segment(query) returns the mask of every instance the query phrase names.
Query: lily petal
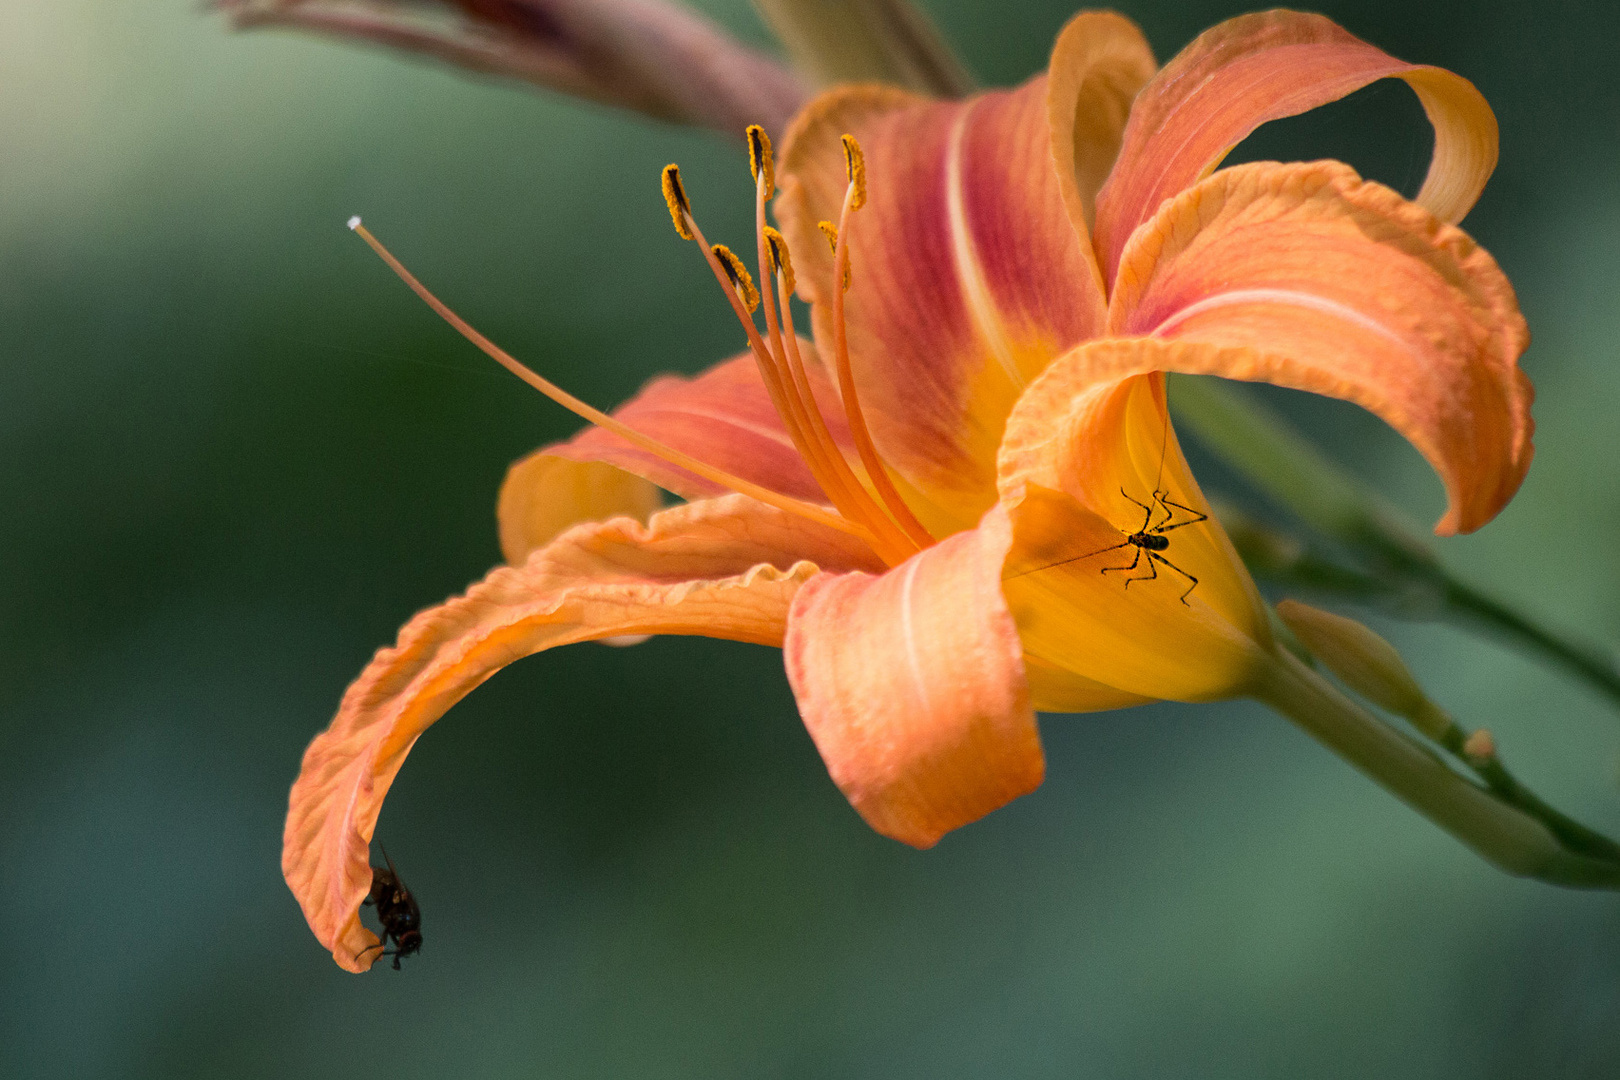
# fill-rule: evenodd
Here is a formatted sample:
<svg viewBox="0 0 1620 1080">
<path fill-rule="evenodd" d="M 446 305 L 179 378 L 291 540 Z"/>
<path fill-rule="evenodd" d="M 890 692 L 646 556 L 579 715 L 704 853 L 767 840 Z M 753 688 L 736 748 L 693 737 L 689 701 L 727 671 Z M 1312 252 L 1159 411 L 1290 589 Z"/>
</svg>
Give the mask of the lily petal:
<svg viewBox="0 0 1620 1080">
<path fill-rule="evenodd" d="M 1046 81 L 1039 77 L 1017 90 L 985 94 L 963 102 L 928 102 L 889 88 L 858 86 L 830 92 L 813 102 L 794 124 L 779 158 L 777 216 L 803 268 L 798 275 L 801 295 L 813 304 L 816 339 L 825 355 L 833 339 L 830 310 L 832 265 L 816 222 L 839 219 L 846 185 L 840 136 L 853 133 L 865 150 L 868 204 L 851 217 L 848 237 L 853 267 L 845 320 L 856 385 L 881 456 L 919 496 L 917 514 L 937 535 L 973 526 L 994 501 L 994 455 L 1007 415 L 1018 394 L 1052 357 L 1102 329 L 1103 299 L 1089 249 L 1068 225 L 1068 213 L 1052 155 Z"/>
<path fill-rule="evenodd" d="M 1021 401 L 1010 420 L 1000 462 L 1001 480 L 1014 538 L 1007 560 L 1003 588 L 1029 655 L 1139 699 L 1207 700 L 1242 693 L 1270 639 L 1264 606 L 1223 531 L 1209 513 L 1168 422 L 1162 376 L 1137 374 L 1171 362 L 1173 351 L 1193 348 L 1150 341 L 1090 342 L 1053 363 Z M 1155 553 L 1133 544 L 1126 537 L 1143 532 L 1168 542 Z"/>
<path fill-rule="evenodd" d="M 1137 24 L 1122 15 L 1107 11 L 1083 11 L 1071 18 L 1057 38 L 1048 70 L 1048 113 L 1053 157 L 1066 207 L 1083 245 L 1090 249 L 1090 231 L 1095 217 L 1095 199 L 1113 167 L 1120 151 L 1133 100 L 1156 72 L 1156 64 L 1150 47 Z M 1099 270 L 1098 287 L 1103 288 Z"/>
<path fill-rule="evenodd" d="M 1473 206 L 1495 166 L 1498 152 L 1498 128 L 1493 112 L 1471 82 L 1443 69 L 1400 62 L 1319 15 L 1278 10 L 1236 17 L 1207 30 L 1167 64 L 1136 100 L 1117 165 L 1098 198 L 1097 247 L 1107 279 L 1112 281 L 1127 239 L 1164 201 L 1208 175 L 1233 147 L 1264 122 L 1306 112 L 1386 77 L 1401 77 L 1415 90 L 1436 133 L 1430 168 L 1417 201 L 1439 217 L 1455 224 Z"/>
<path fill-rule="evenodd" d="M 1125 249 L 1110 313 L 1110 332 L 1121 336 L 1148 335 L 1243 348 L 1237 351 L 1195 351 L 1183 354 L 1209 373 L 1306 390 L 1361 404 L 1395 428 L 1427 458 L 1446 486 L 1450 501 L 1437 533 L 1475 530 L 1495 515 L 1520 486 L 1533 454 L 1532 386 L 1516 365 L 1529 337 L 1511 286 L 1490 255 L 1459 230 L 1336 161 L 1301 165 L 1255 164 L 1226 169 L 1167 203 Z"/>
<path fill-rule="evenodd" d="M 1044 758 L 1024 676 L 1021 643 L 1000 590 L 1001 567 L 1011 536 L 1005 514 L 993 507 L 979 528 L 955 534 L 883 575 L 821 573 L 795 597 L 784 646 L 787 671 L 805 723 L 836 783 L 875 831 L 920 848 L 932 847 L 946 832 L 974 820 L 1038 786 L 1044 775 Z"/>
<path fill-rule="evenodd" d="M 715 365 L 695 377 L 666 375 L 655 378 L 611 415 L 642 433 L 736 476 L 792 497 L 818 503 L 828 501 L 789 436 L 771 402 L 752 355 L 746 353 Z M 597 427 L 588 427 L 569 441 L 544 448 L 530 456 L 549 455 L 573 460 L 607 462 L 691 500 L 725 494 L 725 489 Z M 854 457 L 842 406 L 809 341 L 800 341 L 807 377 L 833 439 Z"/>
<path fill-rule="evenodd" d="M 347 692 L 330 727 L 310 744 L 291 794 L 284 838 L 283 873 L 317 937 L 347 971 L 364 971 L 375 961 L 377 938 L 359 922 L 358 911 L 370 888 L 369 844 L 384 797 L 417 737 L 452 705 L 501 668 L 521 658 L 558 645 L 629 634 L 694 634 L 773 645 L 781 643 L 792 597 L 822 566 L 839 571 L 882 567 L 858 541 L 739 495 L 676 507 L 653 516 L 647 527 L 626 519 L 576 527 L 534 554 L 520 567 L 500 567 L 462 596 L 419 614 L 404 627 L 395 646 L 381 650 Z"/>
<path fill-rule="evenodd" d="M 575 461 L 540 450 L 512 464 L 501 487 L 497 504 L 497 517 L 502 551 L 509 565 L 521 565 L 529 554 L 576 524 L 624 516 L 643 522 L 662 505 L 657 485 L 602 461 Z"/>
</svg>

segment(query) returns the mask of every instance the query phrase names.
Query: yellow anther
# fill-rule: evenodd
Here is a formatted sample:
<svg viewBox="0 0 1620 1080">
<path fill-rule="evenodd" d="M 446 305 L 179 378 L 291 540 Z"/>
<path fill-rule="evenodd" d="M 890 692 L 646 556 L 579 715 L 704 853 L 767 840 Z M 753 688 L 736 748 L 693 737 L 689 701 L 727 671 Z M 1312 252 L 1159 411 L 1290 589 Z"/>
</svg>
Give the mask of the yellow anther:
<svg viewBox="0 0 1620 1080">
<path fill-rule="evenodd" d="M 760 301 L 760 295 L 750 275 L 742 261 L 724 244 L 715 244 L 711 249 L 712 253 L 721 264 L 748 313 L 752 314 L 758 308 Z"/>
<path fill-rule="evenodd" d="M 841 137 L 846 159 L 846 169 L 849 183 L 853 189 L 853 196 L 850 203 L 851 209 L 859 209 L 866 204 L 866 172 L 863 151 L 854 136 L 846 133 Z"/>
<path fill-rule="evenodd" d="M 687 222 L 691 209 L 680 175 L 679 166 L 673 163 L 665 167 L 662 174 L 662 190 L 677 233 L 684 239 L 693 240 L 694 236 Z"/>
<path fill-rule="evenodd" d="M 836 257 L 838 247 L 838 230 L 831 221 L 818 221 L 818 228 L 826 237 Z M 843 277 L 842 286 L 845 291 L 849 290 L 851 275 L 851 270 L 847 256 Z"/>
<path fill-rule="evenodd" d="M 818 222 L 817 226 L 827 239 L 832 250 L 836 254 L 838 239 L 838 235 L 836 227 L 832 222 L 823 220 Z"/>
<path fill-rule="evenodd" d="M 794 292 L 796 286 L 789 249 L 784 236 L 773 227 L 766 226 L 764 231 L 773 271 L 782 274 L 784 300 Z"/>
<path fill-rule="evenodd" d="M 757 184 L 763 174 L 764 196 L 767 200 L 774 194 L 775 184 L 773 152 L 770 140 L 763 128 L 758 125 L 751 125 L 745 130 L 749 149 L 750 169 Z"/>
</svg>

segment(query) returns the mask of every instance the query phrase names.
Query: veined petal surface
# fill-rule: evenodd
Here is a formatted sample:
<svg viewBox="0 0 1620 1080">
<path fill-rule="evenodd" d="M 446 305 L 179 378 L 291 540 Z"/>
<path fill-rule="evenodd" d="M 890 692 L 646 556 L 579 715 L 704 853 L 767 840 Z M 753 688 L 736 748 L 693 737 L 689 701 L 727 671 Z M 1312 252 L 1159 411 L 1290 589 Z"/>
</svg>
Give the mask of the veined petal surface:
<svg viewBox="0 0 1620 1080">
<path fill-rule="evenodd" d="M 847 298 L 848 337 L 855 383 L 879 450 L 917 501 L 916 512 L 937 536 L 973 526 L 994 500 L 994 454 L 1008 413 L 1018 395 L 1054 356 L 1103 328 L 1103 299 L 1090 251 L 1072 227 L 1052 154 L 1045 78 L 1038 78 L 1016 90 L 984 94 L 962 102 L 930 102 L 884 87 L 855 87 L 832 91 L 812 104 L 793 126 L 780 156 L 777 215 L 800 264 L 800 293 L 814 305 L 815 334 L 824 356 L 831 347 L 831 259 L 816 222 L 839 220 L 846 184 L 840 136 L 853 133 L 865 150 L 868 201 L 848 225 L 853 280 Z"/>
<path fill-rule="evenodd" d="M 1442 219 L 1455 223 L 1473 206 L 1495 166 L 1498 152 L 1498 128 L 1493 112 L 1471 82 L 1441 68 L 1404 63 L 1357 38 L 1323 16 L 1276 9 L 1230 19 L 1205 32 L 1168 63 L 1137 98 L 1116 167 L 1098 198 L 1097 246 L 1106 278 L 1112 282 L 1122 251 L 1133 230 L 1155 213 L 1161 202 L 1206 177 L 1233 147 L 1264 122 L 1307 112 L 1387 76 L 1403 78 L 1417 94 L 1436 132 L 1431 166 L 1417 200 Z"/>
<path fill-rule="evenodd" d="M 806 725 L 836 783 L 874 830 L 917 847 L 931 847 L 946 832 L 977 819 L 1039 785 L 1044 773 L 1044 758 L 1024 676 L 1021 643 L 1000 590 L 1001 567 L 1011 538 L 1006 518 L 998 506 L 989 512 L 980 527 L 955 534 L 882 575 L 824 573 L 812 579 L 795 598 L 784 646 L 787 671 Z"/>
<path fill-rule="evenodd" d="M 1516 492 L 1531 462 L 1533 388 L 1516 364 L 1529 339 L 1512 287 L 1493 259 L 1465 233 L 1338 162 L 1295 164 L 1258 163 L 1224 170 L 1169 202 L 1134 236 L 1124 253 L 1110 312 L 1110 332 L 1242 347 L 1242 353 L 1210 351 L 1185 354 L 1199 363 L 1213 358 L 1228 366 L 1206 372 L 1320 393 L 1360 404 L 1386 421 L 1423 453 L 1445 483 L 1450 503 L 1437 532 L 1472 531 L 1491 519 Z"/>
<path fill-rule="evenodd" d="M 1191 474 L 1167 419 L 1162 376 L 1152 373 L 1174 348 L 1155 342 L 1100 341 L 1081 346 L 1055 362 L 1023 398 L 1010 419 L 1000 461 L 1001 483 L 1013 535 L 1002 586 L 1028 654 L 1116 691 L 1124 700 L 1093 705 L 1101 709 L 1151 698 L 1207 700 L 1241 694 L 1270 639 L 1266 615 L 1253 583 L 1213 517 Z M 1166 542 L 1156 550 L 1145 550 L 1127 538 L 1145 534 Z"/>
<path fill-rule="evenodd" d="M 751 352 L 718 363 L 695 377 L 668 375 L 656 377 L 611 415 L 638 431 L 732 475 L 788 496 L 820 504 L 828 501 L 792 441 L 773 405 Z M 601 428 L 589 427 L 568 441 L 543 448 L 535 453 L 579 461 L 605 461 L 691 500 L 721 495 L 727 490 Z M 799 340 L 808 380 L 833 439 L 855 456 L 838 394 L 821 366 L 811 342 Z"/>
<path fill-rule="evenodd" d="M 347 971 L 365 971 L 377 957 L 377 938 L 359 922 L 359 908 L 371 886 L 369 846 L 384 797 L 417 737 L 461 698 L 508 663 L 558 645 L 630 634 L 693 634 L 780 646 L 793 595 L 824 566 L 836 570 L 881 569 L 862 543 L 738 495 L 663 510 L 645 526 L 626 518 L 574 528 L 531 555 L 522 566 L 498 568 L 462 596 L 420 613 L 402 628 L 396 645 L 381 650 L 347 692 L 330 727 L 311 743 L 290 796 L 282 863 L 285 877 L 317 937 Z"/>
</svg>

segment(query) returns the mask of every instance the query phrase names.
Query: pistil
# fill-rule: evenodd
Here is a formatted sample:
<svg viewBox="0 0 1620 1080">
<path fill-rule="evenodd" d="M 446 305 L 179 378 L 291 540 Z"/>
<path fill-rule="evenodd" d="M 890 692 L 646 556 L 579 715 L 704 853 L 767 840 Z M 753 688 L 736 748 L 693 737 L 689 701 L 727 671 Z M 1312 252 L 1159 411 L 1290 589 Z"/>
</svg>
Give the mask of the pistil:
<svg viewBox="0 0 1620 1080">
<path fill-rule="evenodd" d="M 580 417 L 677 466 L 731 490 L 806 519 L 854 535 L 872 544 L 874 539 L 870 531 L 860 523 L 816 505 L 787 496 L 731 474 L 647 436 L 564 391 L 504 351 L 459 316 L 421 283 L 362 223 L 360 217 L 352 217 L 348 224 L 423 301 L 475 346 L 525 382 Z"/>
</svg>

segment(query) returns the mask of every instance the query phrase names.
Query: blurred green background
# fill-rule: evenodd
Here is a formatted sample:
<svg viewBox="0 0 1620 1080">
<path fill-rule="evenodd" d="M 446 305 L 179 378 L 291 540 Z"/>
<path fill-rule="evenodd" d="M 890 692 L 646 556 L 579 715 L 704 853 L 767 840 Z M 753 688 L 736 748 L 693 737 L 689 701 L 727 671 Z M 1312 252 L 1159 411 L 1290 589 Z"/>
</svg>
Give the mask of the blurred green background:
<svg viewBox="0 0 1620 1080">
<path fill-rule="evenodd" d="M 1256 706 L 1160 707 L 1044 721 L 1050 776 L 1042 790 L 921 854 L 871 834 L 830 783 L 795 713 L 775 651 L 670 638 L 629 650 L 582 646 L 527 660 L 488 683 L 422 739 L 387 803 L 378 832 L 423 904 L 426 948 L 399 973 L 343 974 L 309 934 L 277 868 L 284 798 L 305 743 L 326 723 L 345 684 L 412 611 L 459 590 L 497 561 L 493 496 L 508 461 L 577 425 L 447 331 L 342 226 L 357 211 L 421 274 L 496 340 L 593 402 L 614 403 L 658 370 L 692 371 L 736 348 L 736 328 L 703 268 L 670 231 L 656 172 L 678 158 L 711 234 L 747 237 L 751 186 L 737 145 L 391 56 L 279 33 L 233 35 L 192 0 L 8 0 L 0 6 L 0 1069 L 4 1077 L 1610 1077 L 1620 1074 L 1620 901 L 1503 877 L 1277 717 Z M 1620 639 L 1620 377 L 1620 81 L 1612 60 L 1620 9 L 1604 2 L 1341 2 L 1322 10 L 1400 57 L 1451 67 L 1479 84 L 1502 119 L 1503 164 L 1468 225 L 1515 279 L 1537 340 L 1524 362 L 1538 386 L 1538 457 L 1523 492 L 1494 525 L 1445 547 L 1454 563 L 1553 624 L 1605 642 Z M 1515 655 L 1445 629 L 1378 622 L 1464 723 L 1490 726 L 1519 774 L 1563 809 L 1620 832 L 1620 713 L 1591 693 Z M 1383 83 L 1319 114 L 1265 128 L 1241 156 L 1338 157 L 1413 193 L 1430 143 L 1410 91 Z M 927 5 L 987 83 L 1013 82 L 1040 68 L 1069 3 L 938 0 Z M 1399 504 L 1432 522 L 1441 490 L 1413 450 L 1354 408 L 1271 395 Z M 1207 0 L 1132 0 L 1161 58 L 1239 6 Z M 743 0 L 705 6 L 754 41 L 764 37 Z"/>
</svg>

